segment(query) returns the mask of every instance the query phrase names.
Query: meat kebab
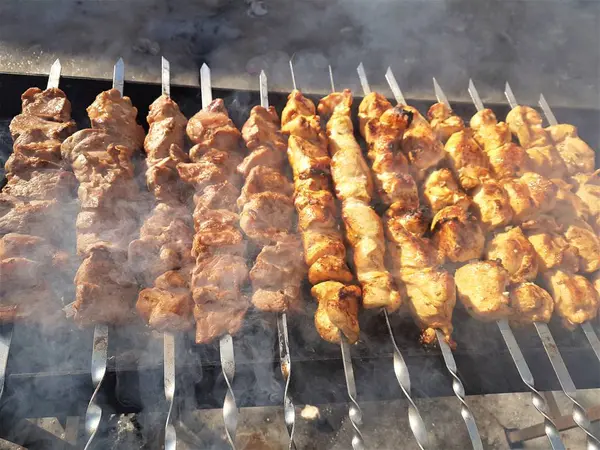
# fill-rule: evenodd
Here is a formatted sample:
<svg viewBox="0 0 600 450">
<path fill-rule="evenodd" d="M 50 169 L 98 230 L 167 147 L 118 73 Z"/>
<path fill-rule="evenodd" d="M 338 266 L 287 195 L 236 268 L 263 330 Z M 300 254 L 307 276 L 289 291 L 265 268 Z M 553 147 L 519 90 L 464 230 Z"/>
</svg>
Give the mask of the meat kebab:
<svg viewBox="0 0 600 450">
<path fill-rule="evenodd" d="M 23 111 L 10 122 L 10 132 L 14 142 L 13 152 L 4 166 L 7 182 L 0 195 L 0 322 L 11 322 L 17 320 L 43 321 L 61 314 L 61 298 L 69 296 L 71 283 L 77 265 L 74 253 L 73 201 L 76 195 L 77 183 L 73 174 L 67 171 L 60 150 L 61 142 L 76 130 L 76 124 L 71 118 L 71 105 L 64 92 L 57 88 L 28 88 L 21 97 Z"/>
</svg>

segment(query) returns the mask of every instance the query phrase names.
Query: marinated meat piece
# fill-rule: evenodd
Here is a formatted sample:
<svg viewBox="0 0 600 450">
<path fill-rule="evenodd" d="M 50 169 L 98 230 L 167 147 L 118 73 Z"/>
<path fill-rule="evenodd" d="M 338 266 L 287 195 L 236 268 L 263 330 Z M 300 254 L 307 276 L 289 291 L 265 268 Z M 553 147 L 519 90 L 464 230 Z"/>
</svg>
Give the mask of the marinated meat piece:
<svg viewBox="0 0 600 450">
<path fill-rule="evenodd" d="M 480 258 L 483 253 L 485 242 L 485 237 L 477 219 L 465 211 L 463 207 L 456 205 L 446 207 L 437 213 L 433 219 L 431 227 L 434 233 L 433 240 L 436 246 L 444 257 L 453 262 L 464 262 L 474 259 Z"/>
<path fill-rule="evenodd" d="M 291 197 L 286 196 L 275 192 L 269 191 L 254 195 L 250 201 L 245 204 L 240 215 L 240 226 L 246 235 L 251 239 L 260 244 L 264 245 L 284 239 L 291 231 L 294 221 L 294 206 Z"/>
<path fill-rule="evenodd" d="M 118 90 L 113 88 L 107 91 L 101 92 L 87 109 L 92 128 L 103 130 L 112 137 L 111 143 L 128 147 L 133 151 L 143 148 L 145 134 L 143 129 L 137 122 L 137 109 L 132 104 L 130 98 L 126 96 L 122 96 Z"/>
<path fill-rule="evenodd" d="M 475 188 L 490 177 L 488 157 L 473 137 L 473 129 L 465 129 L 455 133 L 450 136 L 445 145 L 444 149 L 450 162 L 450 167 L 458 178 L 458 180 L 462 188 L 468 190 Z"/>
<path fill-rule="evenodd" d="M 383 95 L 373 92 L 366 95 L 359 106 L 358 119 L 359 117 L 359 130 L 362 136 L 366 137 L 366 131 L 365 129 L 369 121 L 374 120 L 379 120 L 384 112 L 392 108 L 392 105 Z"/>
<path fill-rule="evenodd" d="M 261 106 L 256 106 L 250 111 L 250 116 L 242 128 L 242 135 L 248 149 L 252 152 L 265 146 L 271 147 L 284 156 L 287 148 L 287 141 L 286 137 L 280 130 L 280 122 L 274 107 L 265 108 Z M 281 163 L 275 165 L 261 164 L 267 167 L 276 168 L 281 167 Z"/>
<path fill-rule="evenodd" d="M 455 115 L 451 109 L 445 103 L 438 102 L 430 107 L 427 114 L 427 118 L 437 137 L 442 143 L 446 143 L 450 137 L 454 134 L 464 130 L 465 126 L 463 121 L 459 116 Z"/>
<path fill-rule="evenodd" d="M 221 305 L 203 304 L 196 304 L 193 311 L 196 322 L 196 326 L 195 343 L 200 344 L 209 343 L 219 336 L 226 334 L 234 334 L 238 332 L 242 326 L 247 309 L 247 302 L 241 302 L 234 308 L 229 308 L 223 309 Z"/>
<path fill-rule="evenodd" d="M 505 269 L 509 272 L 510 276 L 511 282 L 518 283 L 535 280 L 538 273 L 538 264 L 536 251 L 523 232 L 520 227 L 514 227 L 507 231 L 496 234 L 487 244 L 486 251 L 486 259 L 491 260 L 499 261 Z"/>
<path fill-rule="evenodd" d="M 492 110 L 486 108 L 476 113 L 470 120 L 470 126 L 475 132 L 474 137 L 478 143 L 488 155 L 491 151 L 510 143 L 512 139 L 511 133 L 508 125 L 503 122 L 498 122 L 496 117 Z"/>
<path fill-rule="evenodd" d="M 185 331 L 191 328 L 192 324 L 191 320 L 193 308 L 193 301 L 188 288 L 168 290 L 155 287 L 142 290 L 139 294 L 136 306 L 137 311 L 148 323 L 153 328 L 160 331 Z"/>
<path fill-rule="evenodd" d="M 292 238 L 272 245 L 265 246 L 258 255 L 249 275 L 252 282 L 253 290 L 252 302 L 255 307 L 263 311 L 278 312 L 284 312 L 298 310 L 301 304 L 301 284 L 306 272 L 300 240 Z"/>
<path fill-rule="evenodd" d="M 326 281 L 315 285 L 311 288 L 311 294 L 318 300 L 318 307 L 315 317 L 315 325 L 322 338 L 332 343 L 340 343 L 341 339 L 341 333 L 343 333 L 351 344 L 355 343 L 358 339 L 359 335 L 359 326 L 357 318 L 358 308 L 358 304 L 361 292 L 357 286 L 348 286 L 336 281 Z"/>
<path fill-rule="evenodd" d="M 139 229 L 139 211 L 125 207 L 114 211 L 109 211 L 101 209 L 97 209 L 83 210 L 78 214 L 76 222 L 77 238 L 77 253 L 82 256 L 87 255 L 89 249 L 97 245 L 103 245 L 126 253 L 129 243 L 133 240 Z"/>
<path fill-rule="evenodd" d="M 133 300 L 137 298 L 138 288 L 133 276 L 128 272 L 126 262 L 126 254 L 112 251 L 102 246 L 96 246 L 88 249 L 88 255 L 79 268 L 75 277 L 76 297 L 74 307 L 76 311 L 75 320 L 82 326 L 105 323 L 114 324 L 124 323 L 131 319 L 131 308 Z"/>
<path fill-rule="evenodd" d="M 486 180 L 474 191 L 472 197 L 473 205 L 484 228 L 490 230 L 496 229 L 504 226 L 510 223 L 513 218 L 513 211 L 508 194 L 500 182 L 493 180 Z"/>
<path fill-rule="evenodd" d="M 34 200 L 25 202 L 5 194 L 0 194 L 0 235 L 11 233 L 27 234 L 49 238 L 52 241 L 61 241 L 61 236 L 56 236 L 56 230 L 62 230 L 66 235 L 72 227 L 72 222 L 71 218 L 65 215 L 65 210 L 61 203 L 56 200 Z"/>
<path fill-rule="evenodd" d="M 81 155 L 89 155 L 101 157 L 107 149 L 110 144 L 115 145 L 115 138 L 105 130 L 101 129 L 84 129 L 76 132 L 71 136 L 64 140 L 61 146 L 61 155 L 64 160 L 71 164 Z M 129 152 L 134 152 L 132 147 Z"/>
<path fill-rule="evenodd" d="M 578 254 L 578 250 L 570 245 L 560 233 L 561 230 L 557 223 L 550 216 L 542 216 L 537 219 L 523 223 L 522 227 L 526 234 L 527 238 L 534 248 L 538 258 L 538 265 L 540 272 L 545 272 L 553 268 L 559 268 L 571 272 L 575 272 L 579 265 Z"/>
<path fill-rule="evenodd" d="M 44 157 L 28 156 L 18 152 L 13 152 L 8 159 L 5 165 L 6 177 L 8 180 L 17 175 L 27 176 L 33 171 L 56 170 L 60 170 L 64 169 L 64 165 L 61 161 L 54 162 L 49 160 Z"/>
<path fill-rule="evenodd" d="M 283 175 L 277 170 L 269 167 L 261 166 L 257 166 L 252 169 L 247 176 L 243 189 L 237 201 L 238 208 L 242 209 L 255 195 L 270 191 L 275 192 L 283 196 L 290 197 L 290 202 L 294 191 L 293 184 Z"/>
<path fill-rule="evenodd" d="M 404 134 L 402 141 L 402 150 L 407 156 L 418 179 L 422 179 L 426 170 L 435 166 L 442 160 L 445 155 L 442 144 L 425 118 L 414 107 L 406 106 L 405 110 L 409 111 L 412 115 L 412 122 Z"/>
<path fill-rule="evenodd" d="M 241 138 L 241 133 L 237 129 L 228 115 L 222 99 L 215 99 L 211 104 L 201 110 L 188 121 L 186 131 L 189 138 L 196 146 L 200 153 L 208 149 L 229 149 L 235 151 L 239 150 Z M 196 159 L 190 150 L 190 155 L 193 161 Z"/>
<path fill-rule="evenodd" d="M 71 118 L 71 104 L 63 91 L 57 88 L 49 88 L 43 91 L 35 86 L 26 90 L 21 96 L 22 102 L 22 113 L 39 117 L 48 121 L 63 122 L 69 122 Z"/>
<path fill-rule="evenodd" d="M 566 124 L 558 124 L 545 129 L 559 154 L 566 166 L 567 171 L 569 175 L 574 175 L 578 173 L 589 173 L 594 171 L 595 163 L 595 153 L 586 142 L 579 138 L 576 127 Z"/>
<path fill-rule="evenodd" d="M 247 178 L 252 170 L 252 169 L 263 166 L 264 167 L 269 167 L 273 168 L 282 166 L 286 159 L 286 154 L 278 149 L 268 146 L 260 147 L 255 149 L 238 165 L 237 170 L 239 174 Z"/>
<path fill-rule="evenodd" d="M 568 328 L 573 328 L 580 324 L 595 318 L 597 314 L 600 301 L 598 294 L 591 283 L 585 277 L 560 270 L 552 270 L 542 274 L 544 280 L 554 300 L 555 309 L 561 318 L 564 326 Z"/>
<path fill-rule="evenodd" d="M 498 261 L 477 261 L 465 265 L 456 270 L 455 277 L 458 297 L 470 314 L 477 319 L 484 321 L 493 321 L 498 319 L 510 317 L 512 313 L 510 306 L 510 296 L 508 290 L 510 274 L 502 266 Z"/>
<path fill-rule="evenodd" d="M 148 164 L 153 166 L 157 162 L 166 158 L 170 158 L 175 162 L 179 162 L 177 157 L 173 158 L 173 154 L 180 156 L 183 152 L 185 141 L 185 129 L 188 121 L 180 111 L 176 103 L 169 97 L 162 95 L 150 105 L 147 121 L 149 125 L 149 130 L 144 142 L 144 150 L 146 151 Z"/>
<path fill-rule="evenodd" d="M 579 271 L 587 273 L 595 272 L 600 269 L 600 240 L 597 234 L 589 224 L 580 219 L 573 219 L 569 220 L 564 220 L 560 223 L 564 228 L 564 237 L 570 246 L 577 249 L 579 264 Z"/>
<path fill-rule="evenodd" d="M 470 201 L 464 192 L 461 191 L 452 173 L 449 169 L 439 169 L 430 173 L 425 180 L 423 186 L 423 194 L 426 203 L 431 209 L 434 214 L 446 207 L 457 205 L 464 209 L 469 207 Z"/>
<path fill-rule="evenodd" d="M 533 322 L 549 322 L 552 316 L 554 309 L 554 301 L 548 292 L 535 284 L 530 282 L 525 282 L 511 286 L 509 290 L 510 300 L 510 306 L 513 311 L 511 321 L 522 324 L 529 324 Z"/>
<path fill-rule="evenodd" d="M 76 191 L 77 181 L 71 172 L 60 170 L 47 170 L 45 171 L 34 171 L 21 176 L 17 175 L 13 175 L 3 189 L 3 193 L 22 200 L 45 200 L 58 199 L 61 201 L 69 201 L 73 199 Z"/>
<path fill-rule="evenodd" d="M 49 121 L 39 117 L 23 113 L 16 116 L 11 122 L 9 127 L 12 139 L 17 140 L 21 135 L 29 132 L 34 129 L 39 131 L 39 133 L 43 133 L 45 140 L 63 140 L 76 131 L 76 124 L 74 121 L 60 122 Z"/>
<path fill-rule="evenodd" d="M 25 258 L 21 257 L 10 257 L 0 260 L 0 292 L 6 292 L 19 289 L 32 289 L 43 283 L 48 269 L 43 263 Z"/>
<path fill-rule="evenodd" d="M 16 321 L 32 322 L 38 325 L 42 324 L 47 324 L 54 327 L 64 314 L 61 310 L 61 303 L 58 297 L 48 285 L 42 284 L 34 289 L 22 289 L 14 290 L 4 293 L 0 296 L 0 323 L 12 323 Z"/>
</svg>

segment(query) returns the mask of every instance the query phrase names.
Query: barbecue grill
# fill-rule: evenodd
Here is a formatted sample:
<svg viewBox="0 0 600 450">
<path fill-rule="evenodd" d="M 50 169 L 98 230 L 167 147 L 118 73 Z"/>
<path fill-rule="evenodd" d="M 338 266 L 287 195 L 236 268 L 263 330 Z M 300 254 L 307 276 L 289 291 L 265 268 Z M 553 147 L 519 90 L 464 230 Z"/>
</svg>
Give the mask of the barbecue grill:
<svg viewBox="0 0 600 450">
<path fill-rule="evenodd" d="M 4 391 L 0 400 L 0 434 L 8 437 L 21 418 L 83 416 L 95 388 L 90 373 L 94 336 L 93 329 L 79 329 L 66 319 L 50 327 L 41 328 L 23 323 L 15 324 L 4 376 Z M 109 329 L 107 372 L 95 400 L 103 413 L 93 448 L 102 448 L 106 433 L 106 418 L 109 414 L 168 411 L 163 392 L 163 339 L 139 321 L 127 326 Z M 287 317 L 292 374 L 289 392 L 296 405 L 348 402 L 348 390 L 343 361 L 338 347 L 323 341 L 314 329 L 313 318 L 316 307 L 305 292 L 306 312 Z M 458 304 L 454 314 L 456 348 L 453 352 L 459 378 L 467 395 L 528 391 L 496 324 L 475 321 Z M 279 369 L 277 317 L 250 311 L 241 330 L 234 338 L 235 370 L 233 389 L 238 407 L 283 405 L 285 382 Z M 175 335 L 175 392 L 172 423 L 181 409 L 222 408 L 228 385 L 224 382 L 218 344 L 195 346 L 192 335 Z M 361 340 L 351 351 L 358 401 L 379 401 L 405 397 L 394 373 L 394 349 L 383 313 L 363 310 L 360 314 Z M 410 373 L 409 394 L 413 397 L 436 397 L 457 394 L 439 348 L 425 348 L 418 343 L 419 329 L 406 314 L 390 314 L 389 323 L 399 351 Z M 568 332 L 555 320 L 548 326 L 577 389 L 600 388 L 600 364 L 582 329 Z M 13 148 L 7 124 L 20 112 L 19 95 L 31 86 L 45 87 L 47 77 L 0 74 L 0 156 L 3 164 Z M 560 390 L 561 386 L 534 326 L 512 329 L 535 380 L 535 388 L 540 391 Z M 73 105 L 73 117 L 80 129 L 89 125 L 84 111 L 98 93 L 111 87 L 108 81 L 64 77 L 59 84 Z M 213 98 L 223 98 L 234 122 L 240 128 L 253 106 L 261 103 L 260 92 L 213 89 Z M 557 108 L 553 111 L 561 120 L 578 126 L 580 135 L 594 147 L 599 146 L 596 130 L 600 112 L 573 108 Z M 145 117 L 150 103 L 162 92 L 159 85 L 126 82 L 125 93 L 139 110 L 139 117 Z M 169 93 L 189 118 L 203 106 L 199 88 L 172 86 Z M 469 103 L 452 102 L 452 108 L 467 120 L 477 109 Z M 285 104 L 287 93 L 269 92 L 269 101 L 280 112 Z M 505 104 L 487 105 L 503 118 L 510 108 Z M 431 102 L 408 100 L 423 113 Z M 1 325 L 2 336 L 7 336 L 8 325 Z M 460 404 L 457 400 L 455 414 L 460 414 Z M 4 350 L 0 341 L 0 358 Z"/>
</svg>

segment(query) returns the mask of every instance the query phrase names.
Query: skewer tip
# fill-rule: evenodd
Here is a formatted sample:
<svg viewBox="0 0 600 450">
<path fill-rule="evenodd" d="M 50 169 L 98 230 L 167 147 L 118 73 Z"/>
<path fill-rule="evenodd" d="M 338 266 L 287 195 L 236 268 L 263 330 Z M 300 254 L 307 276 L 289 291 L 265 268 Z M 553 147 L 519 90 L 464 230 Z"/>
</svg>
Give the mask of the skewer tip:
<svg viewBox="0 0 600 450">
<path fill-rule="evenodd" d="M 289 62 L 289 66 L 291 74 L 293 86 L 294 91 L 295 90 L 297 90 L 297 86 L 295 76 L 293 61 L 295 54 L 290 58 Z"/>
<path fill-rule="evenodd" d="M 385 73 L 386 77 L 390 76 L 394 77 L 393 72 L 390 65 L 389 67 L 388 65 L 388 67 Z"/>
<path fill-rule="evenodd" d="M 332 92 L 336 92 L 333 75 L 332 69 L 331 65 L 328 65 L 329 77 L 330 78 L 331 90 Z"/>
<path fill-rule="evenodd" d="M 518 106 L 518 101 L 517 103 L 516 97 L 509 83 L 507 82 L 506 81 L 504 92 L 509 104 L 512 108 Z"/>
<path fill-rule="evenodd" d="M 266 74 L 264 70 L 261 70 L 259 77 L 259 78 L 264 79 L 266 79 L 266 77 L 267 79 Z"/>
</svg>

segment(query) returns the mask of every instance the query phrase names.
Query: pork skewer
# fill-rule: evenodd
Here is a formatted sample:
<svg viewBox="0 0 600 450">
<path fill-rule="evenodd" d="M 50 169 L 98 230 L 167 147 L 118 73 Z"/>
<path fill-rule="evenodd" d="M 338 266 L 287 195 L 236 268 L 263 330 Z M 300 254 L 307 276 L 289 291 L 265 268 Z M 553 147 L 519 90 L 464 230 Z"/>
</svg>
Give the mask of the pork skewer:
<svg viewBox="0 0 600 450">
<path fill-rule="evenodd" d="M 544 429 L 551 446 L 555 450 L 564 450 L 565 448 L 557 428 L 551 417 L 549 409 L 545 399 L 535 387 L 535 383 L 534 378 L 518 344 L 507 319 L 503 318 L 496 321 L 502 336 L 520 376 L 532 393 L 532 402 L 534 406 L 544 418 Z M 434 90 L 438 102 L 445 107 L 450 114 L 453 114 L 450 102 L 435 78 L 433 78 Z M 458 129 L 455 131 L 462 131 Z"/>
<path fill-rule="evenodd" d="M 420 448 L 424 449 L 429 447 L 427 429 L 411 396 L 411 383 L 408 368 L 395 341 L 388 314 L 388 309 L 392 312 L 398 309 L 401 303 L 400 293 L 393 286 L 391 274 L 386 270 L 384 262 L 385 250 L 385 242 L 382 222 L 371 206 L 373 185 L 369 168 L 362 155 L 362 151 L 354 136 L 354 132 L 351 120 L 351 109 L 352 97 L 350 91 L 336 92 L 331 65 L 329 71 L 332 93 L 319 101 L 318 112 L 327 123 L 331 161 L 332 175 L 337 197 L 342 203 L 342 214 L 346 227 L 346 234 L 354 249 L 354 259 L 357 276 L 362 285 L 363 295 L 363 307 L 368 308 L 381 308 L 384 316 L 393 347 L 393 357 L 394 371 L 400 387 L 408 401 L 409 424 Z"/>
<path fill-rule="evenodd" d="M 594 155 L 592 150 L 591 160 L 579 152 L 571 159 L 565 159 L 566 152 L 559 152 L 557 149 L 557 154 L 565 161 L 567 169 L 570 173 L 580 169 L 593 168 Z M 600 341 L 590 322 L 586 322 L 579 324 L 599 361 L 600 359 Z M 515 108 L 519 107 L 517 100 L 508 82 L 505 84 L 505 95 L 512 109 L 516 112 Z M 550 125 L 556 127 L 558 123 L 552 112 L 548 115 L 549 105 L 546 103 L 541 107 Z M 533 120 L 541 119 L 538 113 L 528 107 L 520 107 L 527 110 Z M 598 264 L 595 264 L 591 270 L 597 269 Z M 528 123 L 524 123 L 522 128 L 527 128 Z"/>
<path fill-rule="evenodd" d="M 357 315 L 360 288 L 346 284 L 352 281 L 353 277 L 345 261 L 346 256 L 343 240 L 335 222 L 336 208 L 330 186 L 329 163 L 326 137 L 321 129 L 314 104 L 303 96 L 297 87 L 293 64 L 291 59 L 289 63 L 294 89 L 282 114 L 282 130 L 290 135 L 288 143 L 288 157 L 294 173 L 295 191 L 295 203 L 299 218 L 299 228 L 303 234 L 305 260 L 309 268 L 309 281 L 314 285 L 311 292 L 319 304 L 315 320 L 319 334 L 328 341 L 340 344 L 347 390 L 350 401 L 349 417 L 354 430 L 352 444 L 353 450 L 364 450 L 365 446 L 361 430 L 362 422 L 362 412 L 357 401 L 357 392 L 349 343 L 355 343 L 359 334 Z"/>
<path fill-rule="evenodd" d="M 436 328 L 432 331 L 436 338 L 430 337 L 432 341 L 436 339 L 440 347 L 445 364 L 452 378 L 452 384 L 453 390 L 461 405 L 461 414 L 466 425 L 473 448 L 478 450 L 483 448 L 479 432 L 474 417 L 465 400 L 465 392 L 464 387 L 458 375 L 456 363 L 454 359 L 450 345 L 448 343 L 450 329 L 446 331 Z M 386 78 L 399 105 L 404 106 L 406 102 L 392 71 L 389 67 L 386 73 Z M 357 69 L 358 73 L 365 95 L 369 95 L 371 92 L 365 70 L 362 62 Z M 419 146 L 418 137 L 411 144 Z M 411 107 L 410 112 L 414 114 L 420 114 Z M 422 119 L 417 115 L 417 121 Z M 429 160 L 432 161 L 438 158 L 436 157 Z M 454 283 L 452 283 L 452 289 L 454 290 Z M 434 147 L 434 153 L 438 152 Z M 423 130 L 425 132 L 430 130 Z"/>
<path fill-rule="evenodd" d="M 10 347 L 12 339 L 14 326 L 14 321 L 0 324 L 0 399 L 1 401 L 5 386 L 7 364 L 10 351 Z M 58 88 L 60 80 L 61 68 L 60 61 L 57 59 L 52 65 L 49 74 L 47 85 L 47 89 Z"/>
<path fill-rule="evenodd" d="M 553 337 L 546 322 L 534 321 L 533 323 L 540 338 L 563 391 L 573 404 L 573 419 L 578 426 L 585 432 L 588 437 L 588 448 L 593 449 L 597 449 L 600 442 L 593 434 L 591 424 L 587 416 L 585 409 L 576 401 L 576 388 L 557 347 Z M 484 105 L 472 80 L 469 80 L 469 84 L 468 91 L 478 111 L 481 111 L 485 109 Z"/>
</svg>

